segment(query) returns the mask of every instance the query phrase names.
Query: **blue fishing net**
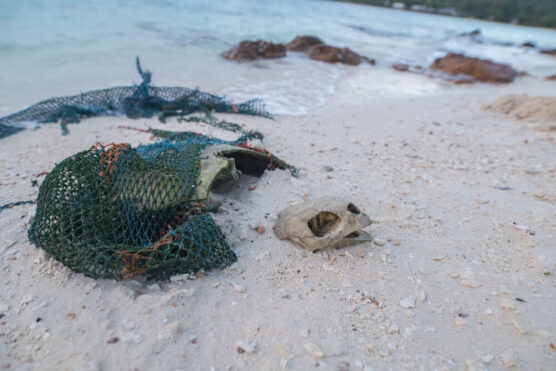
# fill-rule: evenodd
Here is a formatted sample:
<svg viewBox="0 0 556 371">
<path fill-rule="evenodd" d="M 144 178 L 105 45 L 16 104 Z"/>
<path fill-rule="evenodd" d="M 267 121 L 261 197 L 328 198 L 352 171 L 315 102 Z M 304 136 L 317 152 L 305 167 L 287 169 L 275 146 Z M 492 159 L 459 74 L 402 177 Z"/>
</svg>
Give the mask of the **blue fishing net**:
<svg viewBox="0 0 556 371">
<path fill-rule="evenodd" d="M 182 87 L 156 87 L 151 85 L 151 72 L 142 70 L 138 57 L 135 65 L 143 81 L 137 86 L 117 87 L 92 91 L 72 96 L 50 98 L 35 104 L 15 113 L 0 118 L 0 139 L 23 130 L 22 125 L 27 122 L 40 123 L 53 123 L 60 122 L 63 134 L 68 134 L 67 125 L 77 123 L 82 119 L 87 117 L 124 115 L 132 119 L 153 117 L 158 114 L 160 120 L 164 121 L 166 117 L 177 115 L 182 116 L 196 112 L 210 112 L 237 113 L 269 117 L 262 100 L 254 99 L 238 104 L 234 104 L 221 97 L 194 89 Z"/>
</svg>

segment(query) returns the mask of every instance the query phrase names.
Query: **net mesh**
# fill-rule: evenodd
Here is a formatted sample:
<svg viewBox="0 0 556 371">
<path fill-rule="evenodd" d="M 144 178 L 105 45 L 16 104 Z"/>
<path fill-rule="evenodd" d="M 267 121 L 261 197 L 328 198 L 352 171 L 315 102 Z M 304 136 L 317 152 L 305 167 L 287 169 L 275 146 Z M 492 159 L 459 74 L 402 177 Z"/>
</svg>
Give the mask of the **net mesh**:
<svg viewBox="0 0 556 371">
<path fill-rule="evenodd" d="M 23 129 L 21 125 L 26 122 L 43 123 L 51 123 L 60 122 L 63 134 L 68 134 L 67 125 L 77 123 L 84 117 L 124 115 L 132 119 L 153 117 L 158 113 L 160 121 L 164 121 L 167 116 L 184 115 L 196 112 L 207 112 L 238 113 L 268 117 L 272 117 L 266 110 L 262 100 L 255 99 L 239 104 L 234 104 L 221 97 L 194 89 L 179 87 L 159 87 L 151 86 L 151 72 L 141 70 L 139 57 L 136 61 L 137 69 L 142 78 L 142 83 L 136 86 L 118 87 L 92 91 L 73 96 L 51 98 L 40 102 L 12 114 L 0 118 L 0 138 L 14 134 Z"/>
<path fill-rule="evenodd" d="M 94 278 L 126 279 L 141 274 L 157 279 L 166 279 L 172 275 L 226 267 L 237 259 L 208 210 L 203 204 L 193 200 L 198 182 L 202 150 L 210 144 L 223 144 L 246 147 L 250 138 L 263 138 L 258 132 L 247 132 L 235 141 L 227 141 L 191 132 L 175 132 L 152 130 L 153 135 L 164 139 L 159 142 L 134 148 L 125 143 L 104 145 L 98 144 L 63 160 L 47 175 L 40 187 L 35 218 L 28 233 L 30 240 L 73 271 Z M 267 168 L 295 169 L 268 153 Z"/>
</svg>

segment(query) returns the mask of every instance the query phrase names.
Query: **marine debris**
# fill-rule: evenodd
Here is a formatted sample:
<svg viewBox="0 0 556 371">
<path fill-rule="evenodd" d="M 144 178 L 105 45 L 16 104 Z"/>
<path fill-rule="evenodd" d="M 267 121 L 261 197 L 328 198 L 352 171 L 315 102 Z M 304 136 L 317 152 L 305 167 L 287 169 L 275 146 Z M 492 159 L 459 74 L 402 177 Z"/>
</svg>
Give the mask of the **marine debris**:
<svg viewBox="0 0 556 371">
<path fill-rule="evenodd" d="M 173 275 L 226 267 L 238 259 L 229 247 L 219 227 L 212 218 L 209 210 L 203 203 L 215 182 L 235 180 L 242 173 L 260 177 L 267 169 L 296 169 L 265 150 L 249 145 L 249 140 L 262 137 L 258 132 L 247 132 L 235 141 L 228 141 L 191 132 L 174 132 L 151 129 L 151 134 L 164 140 L 156 143 L 134 147 L 126 143 L 97 144 L 62 161 L 48 174 L 40 186 L 35 217 L 28 233 L 30 241 L 75 272 L 94 278 L 127 279 L 142 273 L 149 278 L 166 279 Z"/>
<path fill-rule="evenodd" d="M 159 114 L 162 122 L 167 116 L 180 115 L 185 115 L 196 112 L 206 112 L 239 113 L 267 117 L 271 117 L 261 100 L 255 99 L 238 104 L 230 103 L 225 98 L 193 89 L 181 87 L 156 87 L 151 85 L 151 72 L 142 70 L 138 56 L 135 64 L 143 82 L 140 85 L 102 89 L 71 96 L 50 98 L 30 106 L 22 110 L 0 118 L 0 139 L 24 130 L 24 123 L 53 123 L 60 122 L 63 134 L 68 134 L 67 125 L 77 123 L 84 118 L 96 116 L 109 116 L 124 115 L 132 119 L 149 118 Z"/>
</svg>

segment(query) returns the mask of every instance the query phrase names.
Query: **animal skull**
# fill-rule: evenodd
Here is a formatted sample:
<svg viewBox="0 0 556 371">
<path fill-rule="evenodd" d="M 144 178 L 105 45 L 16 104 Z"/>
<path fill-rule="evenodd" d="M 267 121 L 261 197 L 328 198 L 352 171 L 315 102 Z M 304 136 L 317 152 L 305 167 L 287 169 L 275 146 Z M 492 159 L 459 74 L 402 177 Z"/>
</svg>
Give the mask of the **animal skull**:
<svg viewBox="0 0 556 371">
<path fill-rule="evenodd" d="M 290 206 L 279 213 L 277 222 L 273 229 L 276 236 L 281 240 L 288 239 L 305 248 L 312 251 L 330 248 L 351 246 L 372 240 L 372 236 L 367 232 L 361 230 L 372 223 L 369 217 L 360 211 L 353 203 L 337 197 L 323 197 Z"/>
</svg>

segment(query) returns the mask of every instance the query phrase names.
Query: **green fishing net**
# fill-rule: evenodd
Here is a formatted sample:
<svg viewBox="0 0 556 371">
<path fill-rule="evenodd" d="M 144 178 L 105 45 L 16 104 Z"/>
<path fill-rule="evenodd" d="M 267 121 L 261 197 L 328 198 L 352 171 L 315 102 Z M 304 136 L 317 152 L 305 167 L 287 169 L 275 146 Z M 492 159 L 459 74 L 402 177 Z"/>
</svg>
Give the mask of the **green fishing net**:
<svg viewBox="0 0 556 371">
<path fill-rule="evenodd" d="M 266 169 L 283 168 L 294 172 L 294 168 L 264 150 L 247 146 L 249 139 L 263 138 L 259 132 L 245 132 L 237 141 L 227 141 L 190 132 L 173 132 L 158 130 L 148 130 L 163 141 L 134 148 L 127 144 L 96 145 L 63 160 L 47 175 L 40 187 L 35 218 L 28 234 L 30 240 L 73 271 L 94 278 L 126 279 L 141 274 L 153 279 L 165 279 L 175 274 L 188 273 L 225 267 L 237 259 L 203 201 L 214 181 L 232 172 L 260 175 Z"/>
<path fill-rule="evenodd" d="M 164 121 L 167 116 L 185 115 L 195 112 L 206 112 L 239 113 L 259 116 L 270 117 L 262 101 L 256 98 L 240 104 L 234 104 L 221 97 L 194 89 L 179 87 L 156 87 L 151 85 L 151 72 L 142 70 L 140 65 L 139 58 L 136 58 L 136 66 L 143 82 L 137 86 L 117 87 L 92 91 L 72 96 L 50 98 L 35 104 L 15 113 L 0 118 L 0 138 L 6 137 L 23 130 L 23 123 L 51 123 L 60 122 L 63 134 L 68 134 L 67 125 L 77 123 L 83 118 L 95 116 L 104 116 L 125 115 L 132 119 L 153 117 L 158 113 L 160 121 Z"/>
</svg>

